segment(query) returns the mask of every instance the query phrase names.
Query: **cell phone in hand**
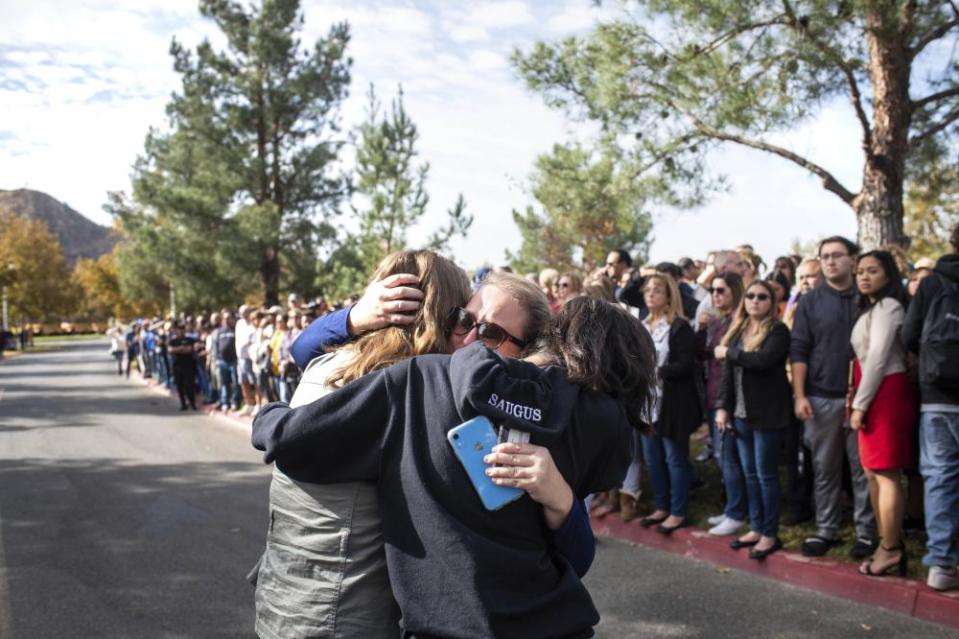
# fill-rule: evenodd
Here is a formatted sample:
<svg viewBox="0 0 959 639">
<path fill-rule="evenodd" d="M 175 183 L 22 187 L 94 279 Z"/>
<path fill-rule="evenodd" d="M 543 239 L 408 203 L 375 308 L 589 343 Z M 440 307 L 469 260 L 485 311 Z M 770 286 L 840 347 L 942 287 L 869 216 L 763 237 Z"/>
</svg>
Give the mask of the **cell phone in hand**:
<svg viewBox="0 0 959 639">
<path fill-rule="evenodd" d="M 484 457 L 492 452 L 493 447 L 499 443 L 497 433 L 489 419 L 484 416 L 478 416 L 455 427 L 448 432 L 447 438 L 455 454 L 464 468 L 480 499 L 487 510 L 493 511 L 498 510 L 518 499 L 525 493 L 519 488 L 498 486 L 484 472 L 489 465 L 483 461 Z"/>
</svg>

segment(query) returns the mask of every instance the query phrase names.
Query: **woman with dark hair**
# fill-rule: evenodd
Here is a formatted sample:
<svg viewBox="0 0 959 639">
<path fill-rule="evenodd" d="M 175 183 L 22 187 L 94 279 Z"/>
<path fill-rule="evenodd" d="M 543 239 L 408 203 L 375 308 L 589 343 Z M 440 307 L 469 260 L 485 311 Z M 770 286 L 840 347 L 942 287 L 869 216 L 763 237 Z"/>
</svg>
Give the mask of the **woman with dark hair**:
<svg viewBox="0 0 959 639">
<path fill-rule="evenodd" d="M 790 337 L 788 329 L 777 317 L 774 292 L 769 282 L 758 280 L 750 284 L 735 317 L 720 346 L 715 348 L 715 358 L 725 360 L 724 374 L 716 418 L 718 428 L 724 431 L 732 427 L 740 462 L 744 473 L 749 509 L 750 531 L 730 544 L 733 549 L 751 547 L 749 558 L 760 560 L 782 548 L 778 533 L 780 509 L 780 489 L 778 473 L 778 461 L 781 437 L 790 421 L 792 403 L 785 365 L 789 353 Z"/>
<path fill-rule="evenodd" d="M 495 511 L 486 510 L 447 441 L 447 432 L 462 422 L 482 414 L 509 431 L 529 433 L 530 443 L 545 447 L 576 499 L 617 486 L 626 470 L 630 432 L 641 426 L 648 409 L 653 373 L 653 348 L 640 323 L 622 308 L 583 296 L 570 301 L 555 320 L 539 363 L 559 365 L 542 368 L 530 362 L 506 359 L 478 343 L 449 355 L 418 356 L 365 375 L 314 402 L 295 408 L 273 403 L 259 413 L 253 427 L 253 442 L 282 472 L 298 481 L 320 482 L 375 481 L 391 584 L 401 612 L 404 636 L 465 636 L 590 637 L 598 616 L 586 590 L 568 562 L 549 546 L 540 504 L 523 497 Z M 507 464 L 508 469 L 486 471 L 501 485 L 524 487 L 535 461 L 518 462 L 512 448 L 528 445 L 504 444 L 486 459 L 487 464 Z"/>
<path fill-rule="evenodd" d="M 918 414 L 915 391 L 907 376 L 906 355 L 900 332 L 904 317 L 902 280 L 894 256 L 887 251 L 877 250 L 862 254 L 857 261 L 856 277 L 862 314 L 854 326 L 851 341 L 855 354 L 853 382 L 854 394 L 851 400 L 850 426 L 858 432 L 860 459 L 869 483 L 869 493 L 880 535 L 880 543 L 874 555 L 859 567 L 862 575 L 878 576 L 898 567 L 899 575 L 905 575 L 907 557 L 902 540 L 901 530 L 905 504 L 901 483 L 902 471 L 913 467 Z"/>
<path fill-rule="evenodd" d="M 734 534 L 745 522 L 747 511 L 744 480 L 734 441 L 730 433 L 720 432 L 716 425 L 715 417 L 719 407 L 719 394 L 724 368 L 724 361 L 716 358 L 714 354 L 715 348 L 720 345 L 742 300 L 744 292 L 742 278 L 735 272 L 729 271 L 714 277 L 710 292 L 715 315 L 711 313 L 701 313 L 698 334 L 701 343 L 702 353 L 706 361 L 706 405 L 708 412 L 712 449 L 721 469 L 726 499 L 723 513 L 709 520 L 712 527 L 708 533 L 719 536 Z"/>
<path fill-rule="evenodd" d="M 672 277 L 655 272 L 647 277 L 643 287 L 644 301 L 649 312 L 643 323 L 652 338 L 656 353 L 656 363 L 659 383 L 655 390 L 655 401 L 649 418 L 654 432 L 641 436 L 642 448 L 654 493 L 655 511 L 640 521 L 642 527 L 656 526 L 656 531 L 665 535 L 690 524 L 687 518 L 689 492 L 692 474 L 689 456 L 689 437 L 701 424 L 700 401 L 696 385 L 697 361 L 697 340 L 689 323 L 683 318 L 679 289 Z M 621 489 L 621 511 L 624 496 L 638 490 L 638 477 L 632 482 L 634 471 L 639 466 L 636 460 Z"/>
<path fill-rule="evenodd" d="M 787 275 L 780 271 L 776 270 L 767 275 L 765 279 L 771 286 L 775 295 L 775 307 L 777 311 L 777 317 L 781 319 L 784 315 L 791 291 L 792 286 Z"/>
</svg>

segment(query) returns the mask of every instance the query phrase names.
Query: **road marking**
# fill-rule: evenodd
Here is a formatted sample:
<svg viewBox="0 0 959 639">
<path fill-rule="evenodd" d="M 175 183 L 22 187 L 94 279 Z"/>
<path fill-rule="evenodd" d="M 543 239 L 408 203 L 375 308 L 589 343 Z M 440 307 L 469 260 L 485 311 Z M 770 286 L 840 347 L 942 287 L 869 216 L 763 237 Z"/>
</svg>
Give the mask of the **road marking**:
<svg viewBox="0 0 959 639">
<path fill-rule="evenodd" d="M 12 628 L 11 613 L 9 603 L 9 596 L 2 532 L 2 516 L 0 516 L 0 639 L 11 639 L 13 635 Z"/>
</svg>

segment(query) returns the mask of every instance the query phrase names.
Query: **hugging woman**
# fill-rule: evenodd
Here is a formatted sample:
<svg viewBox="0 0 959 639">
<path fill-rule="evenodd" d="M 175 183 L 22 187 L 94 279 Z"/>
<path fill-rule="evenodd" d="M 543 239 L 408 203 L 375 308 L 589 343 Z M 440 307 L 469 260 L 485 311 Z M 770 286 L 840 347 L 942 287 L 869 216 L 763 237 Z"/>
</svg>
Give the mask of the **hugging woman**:
<svg viewBox="0 0 959 639">
<path fill-rule="evenodd" d="M 543 446 L 578 502 L 589 493 L 610 488 L 620 482 L 629 458 L 624 454 L 632 427 L 639 426 L 651 383 L 652 348 L 638 321 L 613 305 L 584 298 L 571 302 L 551 329 L 543 361 L 561 365 L 542 368 L 530 363 L 502 358 L 482 344 L 472 344 L 451 356 L 417 356 L 360 377 L 312 403 L 293 409 L 281 404 L 270 405 L 255 419 L 253 441 L 290 481 L 311 483 L 374 482 L 391 585 L 402 615 L 405 636 L 589 637 L 599 616 L 570 562 L 556 552 L 548 530 L 547 504 L 523 498 L 493 513 L 485 510 L 445 438 L 448 430 L 475 416 L 484 414 L 498 424 L 531 433 L 531 444 Z M 531 409 L 518 417 L 490 399 L 494 396 Z M 460 338 L 491 334 L 493 324 L 479 322 Z M 511 476 L 497 479 L 506 485 L 520 483 L 526 467 L 516 464 Z M 522 342 L 529 336 L 516 332 L 512 339 Z M 451 326 L 450 340 L 461 331 Z"/>
</svg>

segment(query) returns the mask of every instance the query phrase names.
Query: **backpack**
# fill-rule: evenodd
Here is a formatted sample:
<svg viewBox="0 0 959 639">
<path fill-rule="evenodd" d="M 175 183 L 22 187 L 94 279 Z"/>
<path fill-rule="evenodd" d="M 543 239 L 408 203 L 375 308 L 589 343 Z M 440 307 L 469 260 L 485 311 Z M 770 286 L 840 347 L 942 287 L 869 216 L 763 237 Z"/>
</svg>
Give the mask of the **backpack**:
<svg viewBox="0 0 959 639">
<path fill-rule="evenodd" d="M 940 290 L 930 302 L 921 333 L 919 364 L 919 379 L 922 384 L 946 390 L 959 390 L 959 285 L 937 273 L 933 275 L 939 278 L 942 286 Z"/>
</svg>

